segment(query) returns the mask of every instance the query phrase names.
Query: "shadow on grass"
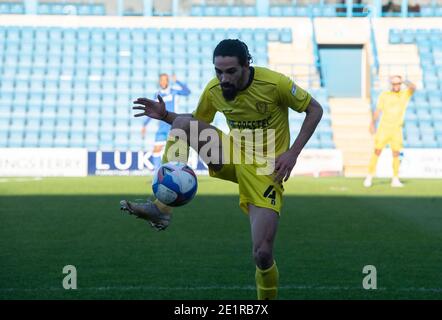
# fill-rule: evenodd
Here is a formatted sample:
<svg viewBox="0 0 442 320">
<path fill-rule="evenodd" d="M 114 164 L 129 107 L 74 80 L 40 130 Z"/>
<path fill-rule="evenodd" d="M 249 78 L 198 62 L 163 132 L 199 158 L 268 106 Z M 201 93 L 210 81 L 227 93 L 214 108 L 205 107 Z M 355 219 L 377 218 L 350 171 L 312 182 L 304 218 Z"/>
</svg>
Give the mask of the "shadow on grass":
<svg viewBox="0 0 442 320">
<path fill-rule="evenodd" d="M 156 232 L 145 222 L 119 211 L 119 200 L 142 198 L 133 195 L 125 196 L 94 195 L 90 196 L 27 196 L 0 197 L 0 249 L 1 255 L 0 298 L 9 299 L 254 299 L 254 265 L 251 253 L 251 238 L 248 218 L 239 210 L 237 196 L 199 196 L 188 205 L 174 211 L 172 225 L 164 232 Z M 285 299 L 347 299 L 442 298 L 442 276 L 440 272 L 442 257 L 440 250 L 442 223 L 442 198 L 290 196 L 286 196 L 275 245 L 275 254 L 281 274 L 280 298 Z M 371 292 L 362 289 L 362 268 L 369 264 L 377 267 L 379 291 Z M 65 265 L 73 265 L 77 267 L 79 289 L 74 292 L 63 290 L 62 283 L 64 276 L 62 270 Z"/>
</svg>

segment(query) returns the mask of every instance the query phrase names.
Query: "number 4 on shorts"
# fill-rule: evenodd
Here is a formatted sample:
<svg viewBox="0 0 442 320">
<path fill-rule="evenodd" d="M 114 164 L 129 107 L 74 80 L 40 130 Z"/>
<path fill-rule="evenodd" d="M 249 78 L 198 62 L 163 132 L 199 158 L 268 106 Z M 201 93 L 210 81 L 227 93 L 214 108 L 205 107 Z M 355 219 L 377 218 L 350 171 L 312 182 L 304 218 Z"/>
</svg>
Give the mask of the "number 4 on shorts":
<svg viewBox="0 0 442 320">
<path fill-rule="evenodd" d="M 276 192 L 273 185 L 270 185 L 263 194 L 264 197 L 267 198 L 271 199 L 271 204 L 274 205 L 276 204 Z"/>
</svg>

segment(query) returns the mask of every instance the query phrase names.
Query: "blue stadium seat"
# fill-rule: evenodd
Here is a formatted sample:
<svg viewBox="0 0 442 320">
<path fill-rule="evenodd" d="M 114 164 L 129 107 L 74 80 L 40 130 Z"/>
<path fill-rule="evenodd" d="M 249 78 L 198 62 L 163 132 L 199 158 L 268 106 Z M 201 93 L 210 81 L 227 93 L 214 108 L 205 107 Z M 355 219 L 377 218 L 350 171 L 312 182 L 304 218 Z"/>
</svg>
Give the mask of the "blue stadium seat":
<svg viewBox="0 0 442 320">
<path fill-rule="evenodd" d="M 7 29 L 6 38 L 5 40 L 9 43 L 7 44 L 19 43 L 21 39 L 20 33 L 20 29 L 15 27 L 11 27 Z"/>
<path fill-rule="evenodd" d="M 308 142 L 305 147 L 308 149 L 315 148 L 320 148 L 321 146 L 321 142 L 317 139 L 312 137 Z"/>
<path fill-rule="evenodd" d="M 7 79 L 10 77 L 6 77 L 2 79 L 1 80 L 0 85 L 0 89 L 2 94 L 7 93 L 13 93 L 15 90 L 15 85 L 13 80 Z"/>
<path fill-rule="evenodd" d="M 205 6 L 203 10 L 203 15 L 206 16 L 214 16 L 218 15 L 218 8 L 214 6 Z"/>
<path fill-rule="evenodd" d="M 438 144 L 438 148 L 441 148 L 442 146 L 442 135 L 438 135 L 437 137 L 436 135 L 436 140 Z"/>
<path fill-rule="evenodd" d="M 26 131 L 32 131 L 39 132 L 40 128 L 40 117 L 27 117 L 26 126 Z"/>
<path fill-rule="evenodd" d="M 17 3 L 11 2 L 13 3 L 0 3 L 0 14 L 23 14 L 24 12 L 24 7 L 22 3 Z"/>
<path fill-rule="evenodd" d="M 70 147 L 84 147 L 85 142 L 84 135 L 83 133 L 78 132 L 74 132 L 70 135 L 68 145 Z"/>
<path fill-rule="evenodd" d="M 191 10 L 190 15 L 193 16 L 203 16 L 204 14 L 204 10 L 202 6 L 197 5 L 193 5 L 191 8 Z"/>
<path fill-rule="evenodd" d="M 402 43 L 407 44 L 409 44 L 414 43 L 415 39 L 414 31 L 408 30 L 406 30 L 402 32 Z"/>
<path fill-rule="evenodd" d="M 95 133 L 91 132 L 87 132 L 85 138 L 85 144 L 84 146 L 90 150 L 100 150 L 98 135 Z"/>
<path fill-rule="evenodd" d="M 4 113 L 6 114 L 1 114 L 0 119 L 0 131 L 7 131 L 9 128 L 9 121 L 10 123 L 9 116 L 9 112 L 8 114 Z"/>
<path fill-rule="evenodd" d="M 269 14 L 270 16 L 274 16 L 278 17 L 279 16 L 283 16 L 286 8 L 285 8 L 281 6 L 271 6 L 269 10 Z"/>
<path fill-rule="evenodd" d="M 35 131 L 26 131 L 25 133 L 23 147 L 38 147 L 39 139 L 39 132 Z"/>
<path fill-rule="evenodd" d="M 257 12 L 256 14 L 256 7 L 254 6 L 245 6 L 241 7 L 243 8 L 243 16 L 256 16 Z"/>
<path fill-rule="evenodd" d="M 409 107 L 405 114 L 405 121 L 411 121 L 416 120 L 418 119 L 416 113 L 410 110 L 410 109 Z"/>
<path fill-rule="evenodd" d="M 11 148 L 19 148 L 23 147 L 23 141 L 24 136 L 23 132 L 17 131 L 13 131 L 15 132 L 10 132 L 7 146 Z"/>
<path fill-rule="evenodd" d="M 274 28 L 267 30 L 267 40 L 270 41 L 279 41 L 280 39 L 280 31 L 278 29 Z"/>
<path fill-rule="evenodd" d="M 429 138 L 423 137 L 422 146 L 425 148 L 437 148 L 438 146 L 438 141 L 433 137 L 434 138 Z"/>
<path fill-rule="evenodd" d="M 54 147 L 68 147 L 69 145 L 69 134 L 68 132 L 60 131 L 56 131 L 55 134 L 53 144 Z"/>
<path fill-rule="evenodd" d="M 9 134 L 8 132 L 4 130 L 0 130 L 0 148 L 4 148 L 8 146 L 8 142 Z"/>
<path fill-rule="evenodd" d="M 409 135 L 407 139 L 407 142 L 405 146 L 411 148 L 419 148 L 423 147 L 422 141 L 419 135 Z"/>
<path fill-rule="evenodd" d="M 281 30 L 280 41 L 284 43 L 291 43 L 292 41 L 292 33 L 290 29 L 286 28 L 285 28 Z"/>
<path fill-rule="evenodd" d="M 244 16 L 244 11 L 242 6 L 231 6 L 230 9 L 230 16 L 235 16 L 237 17 Z"/>
</svg>

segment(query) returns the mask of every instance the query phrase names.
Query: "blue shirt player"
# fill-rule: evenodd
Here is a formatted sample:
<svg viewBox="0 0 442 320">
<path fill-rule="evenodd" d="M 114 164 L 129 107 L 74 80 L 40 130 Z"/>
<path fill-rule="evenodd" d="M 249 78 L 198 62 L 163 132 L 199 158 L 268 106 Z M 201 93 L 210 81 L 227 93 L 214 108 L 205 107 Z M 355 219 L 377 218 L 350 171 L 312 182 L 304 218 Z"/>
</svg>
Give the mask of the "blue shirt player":
<svg viewBox="0 0 442 320">
<path fill-rule="evenodd" d="M 159 94 L 165 102 L 166 110 L 172 112 L 176 112 L 175 108 L 176 106 L 177 96 L 187 96 L 191 93 L 187 85 L 177 80 L 175 75 L 172 76 L 174 82 L 173 86 L 169 86 L 169 75 L 162 73 L 159 77 L 159 83 L 160 89 L 155 93 L 154 98 L 156 100 Z M 170 129 L 170 125 L 163 121 L 161 121 L 155 136 L 155 141 L 154 146 L 150 160 L 156 170 L 161 164 L 161 159 L 164 147 L 166 143 L 168 135 Z M 142 136 L 144 137 L 146 131 L 146 127 L 152 118 L 148 117 L 147 116 L 142 128 Z"/>
</svg>

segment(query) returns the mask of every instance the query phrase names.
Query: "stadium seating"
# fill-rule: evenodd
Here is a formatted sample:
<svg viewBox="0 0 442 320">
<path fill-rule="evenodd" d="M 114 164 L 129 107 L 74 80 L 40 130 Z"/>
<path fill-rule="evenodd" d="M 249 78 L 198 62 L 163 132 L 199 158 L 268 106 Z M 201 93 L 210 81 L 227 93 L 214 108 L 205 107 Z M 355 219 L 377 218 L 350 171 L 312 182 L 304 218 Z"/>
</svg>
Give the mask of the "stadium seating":
<svg viewBox="0 0 442 320">
<path fill-rule="evenodd" d="M 307 144 L 305 148 L 335 148 L 335 144 L 333 140 L 333 134 L 332 130 L 331 121 L 330 107 L 328 103 L 328 94 L 326 88 L 320 88 L 318 89 L 310 89 L 309 91 L 314 98 L 320 103 L 324 110 L 322 119 L 317 128 L 315 132 Z M 306 116 L 290 110 L 289 117 L 291 132 L 291 142 L 292 144 L 297 135 L 300 130 L 303 121 Z"/>
<path fill-rule="evenodd" d="M 242 6 L 228 5 L 230 6 L 224 5 L 219 6 L 201 5 L 195 5 L 191 7 L 190 15 L 193 16 L 256 16 L 256 6 Z"/>
<path fill-rule="evenodd" d="M 157 90 L 158 74 L 162 72 L 173 74 L 188 84 L 192 92 L 191 96 L 181 99 L 180 112 L 191 112 L 196 105 L 201 92 L 208 80 L 214 76 L 211 58 L 213 48 L 222 38 L 229 37 L 248 39 L 249 48 L 257 65 L 266 66 L 268 60 L 267 45 L 269 41 L 292 42 L 291 29 L 160 29 L 74 28 L 10 27 L 0 27 L 0 125 L 0 147 L 85 147 L 95 149 L 120 149 L 143 148 L 143 142 L 140 138 L 141 122 L 133 119 L 130 106 L 135 97 L 152 95 Z M 331 126 L 324 123 L 324 128 L 310 144 L 316 147 L 332 147 Z M 326 106 L 326 93 L 323 89 L 319 94 Z M 298 128 L 294 127 L 292 133 L 296 135 Z"/>
<path fill-rule="evenodd" d="M 37 14 L 48 15 L 106 15 L 105 5 L 101 3 L 102 4 L 74 3 L 76 2 L 68 3 L 70 2 L 56 3 L 50 2 L 46 3 L 43 1 L 38 3 L 37 10 Z M 25 5 L 21 2 L 0 2 L 0 14 L 25 14 Z"/>
<path fill-rule="evenodd" d="M 17 2 L 0 2 L 0 14 L 23 14 L 25 13 L 25 9 L 23 3 Z"/>
<path fill-rule="evenodd" d="M 418 47 L 421 66 L 423 73 L 423 88 L 417 91 L 411 99 L 405 118 L 404 137 L 404 143 L 405 147 L 421 148 L 442 147 L 442 139 L 441 124 L 440 120 L 442 112 L 442 30 L 438 29 L 390 29 L 389 40 L 391 44 L 411 44 L 415 43 Z"/>
<path fill-rule="evenodd" d="M 106 0 L 85 1 L 65 0 L 56 2 L 43 0 L 38 3 L 37 13 L 53 15 L 113 15 L 117 14 L 142 16 L 145 8 L 143 1 L 127 1 L 128 7 L 122 2 L 122 12 L 117 13 L 115 6 L 118 1 Z M 272 17 L 347 17 L 347 6 L 346 1 L 328 0 L 311 2 L 305 1 L 269 1 L 268 15 Z M 178 15 L 201 16 L 236 17 L 259 16 L 256 1 L 213 1 L 209 3 L 204 1 L 177 1 Z M 442 17 L 442 3 L 435 1 L 427 0 L 414 4 L 410 0 L 407 13 L 407 17 Z M 25 14 L 24 1 L 17 0 L 4 2 L 0 1 L 0 14 Z M 372 2 L 367 0 L 360 3 L 353 1 L 351 11 L 352 17 L 365 17 L 371 14 L 374 6 Z M 165 9 L 162 1 L 152 1 L 151 13 L 155 16 L 173 16 L 172 9 Z M 383 11 L 380 16 L 387 17 L 402 17 L 401 5 L 393 11 Z"/>
<path fill-rule="evenodd" d="M 301 17 L 307 17 L 311 16 L 318 17 L 335 17 L 346 16 L 346 12 L 345 5 L 333 3 L 320 3 L 316 4 L 311 4 L 307 5 L 303 4 L 293 5 L 270 5 L 269 10 L 269 16 L 274 17 L 292 17 L 296 16 Z M 221 5 L 195 5 L 191 7 L 190 14 L 192 16 L 256 16 L 257 14 L 256 6 L 246 5 Z M 353 15 L 356 16 L 367 16 L 367 10 L 364 5 L 354 4 Z"/>
<path fill-rule="evenodd" d="M 38 14 L 57 15 L 106 15 L 104 4 L 70 3 L 49 3 L 39 2 L 37 10 Z"/>
</svg>

